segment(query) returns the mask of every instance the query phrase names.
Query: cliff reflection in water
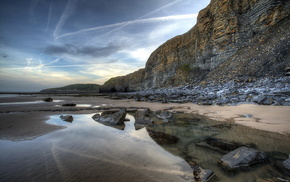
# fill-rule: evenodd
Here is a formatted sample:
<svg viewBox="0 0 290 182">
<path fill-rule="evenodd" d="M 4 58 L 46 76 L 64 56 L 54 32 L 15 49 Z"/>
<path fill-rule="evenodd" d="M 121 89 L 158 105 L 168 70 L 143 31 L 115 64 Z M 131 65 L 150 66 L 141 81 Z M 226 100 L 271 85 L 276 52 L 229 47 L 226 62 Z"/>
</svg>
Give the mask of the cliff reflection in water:
<svg viewBox="0 0 290 182">
<path fill-rule="evenodd" d="M 97 123 L 92 119 L 93 113 L 83 115 L 73 115 L 73 122 L 69 123 L 61 120 L 59 115 L 52 116 L 47 123 L 60 125 L 68 127 L 30 141 L 24 141 L 14 142 L 1 140 L 0 172 L 1 180 L 6 181 L 107 181 L 146 181 L 194 181 L 193 171 L 196 166 L 214 171 L 216 177 L 210 180 L 215 181 L 255 181 L 259 179 L 276 178 L 282 176 L 270 163 L 260 164 L 243 171 L 227 172 L 216 163 L 225 154 L 196 145 L 208 138 L 218 138 L 252 145 L 257 149 L 265 152 L 273 159 L 285 159 L 290 152 L 290 147 L 285 143 L 290 143 L 289 136 L 255 130 L 232 124 L 213 121 L 201 116 L 186 114 L 175 114 L 172 120 L 165 123 L 159 123 L 135 131 L 133 115 L 126 114 L 130 122 L 125 122 L 126 126 L 124 130 L 117 129 Z"/>
</svg>

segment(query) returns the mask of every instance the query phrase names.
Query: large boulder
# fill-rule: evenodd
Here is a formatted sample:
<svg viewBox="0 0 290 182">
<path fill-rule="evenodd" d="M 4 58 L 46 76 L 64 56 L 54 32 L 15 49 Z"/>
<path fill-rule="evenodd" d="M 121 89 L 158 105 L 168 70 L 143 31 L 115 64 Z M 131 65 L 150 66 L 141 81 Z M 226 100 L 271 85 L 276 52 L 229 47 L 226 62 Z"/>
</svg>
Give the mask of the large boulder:
<svg viewBox="0 0 290 182">
<path fill-rule="evenodd" d="M 250 166 L 251 164 L 258 163 L 266 161 L 266 154 L 263 152 L 250 148 L 245 147 L 241 147 L 223 156 L 221 160 L 221 164 L 232 169 L 242 167 Z"/>
<path fill-rule="evenodd" d="M 96 114 L 92 117 L 94 120 L 103 124 L 110 125 L 120 125 L 124 124 L 125 119 L 126 115 L 126 110 L 125 108 L 118 111 L 105 111 L 100 114 Z"/>
</svg>

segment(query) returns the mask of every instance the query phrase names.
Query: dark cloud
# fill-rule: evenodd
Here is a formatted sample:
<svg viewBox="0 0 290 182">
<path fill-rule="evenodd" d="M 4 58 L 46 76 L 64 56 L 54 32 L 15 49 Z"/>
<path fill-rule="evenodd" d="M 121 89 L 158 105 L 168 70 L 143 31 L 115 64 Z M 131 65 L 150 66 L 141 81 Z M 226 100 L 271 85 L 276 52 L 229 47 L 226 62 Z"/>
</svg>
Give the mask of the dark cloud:
<svg viewBox="0 0 290 182">
<path fill-rule="evenodd" d="M 8 55 L 4 53 L 5 54 L 1 54 L 2 59 L 3 58 L 7 58 L 8 56 Z"/>
<path fill-rule="evenodd" d="M 60 56 L 63 54 L 76 55 L 81 56 L 100 57 L 105 57 L 113 54 L 117 52 L 123 48 L 121 46 L 109 45 L 105 47 L 84 46 L 79 46 L 71 44 L 66 44 L 62 46 L 51 45 L 47 47 L 44 49 L 44 53 L 51 55 L 55 55 Z"/>
</svg>

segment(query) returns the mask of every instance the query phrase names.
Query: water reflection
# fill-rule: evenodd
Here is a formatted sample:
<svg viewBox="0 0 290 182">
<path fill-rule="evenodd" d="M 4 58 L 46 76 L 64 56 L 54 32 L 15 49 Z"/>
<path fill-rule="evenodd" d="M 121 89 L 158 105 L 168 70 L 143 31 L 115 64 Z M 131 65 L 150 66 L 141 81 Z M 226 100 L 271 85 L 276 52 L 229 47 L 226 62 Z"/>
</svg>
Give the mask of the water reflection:
<svg viewBox="0 0 290 182">
<path fill-rule="evenodd" d="M 38 101 L 31 101 L 17 102 L 12 102 L 4 103 L 0 103 L 0 106 L 5 105 L 15 105 L 30 104 L 34 104 L 47 103 L 47 102 L 40 100 Z M 52 102 L 59 103 L 57 102 L 62 102 L 65 100 L 53 100 Z"/>
<path fill-rule="evenodd" d="M 70 123 L 61 120 L 59 115 L 52 116 L 48 123 L 66 126 L 67 128 L 38 138 L 31 141 L 16 142 L 0 141 L 1 148 L 0 165 L 0 172 L 1 180 L 6 181 L 98 181 L 188 181 L 192 181 L 192 171 L 189 165 L 181 158 L 173 155 L 165 150 L 154 142 L 147 133 L 146 128 L 136 131 L 134 127 L 134 118 L 129 115 L 131 122 L 126 122 L 126 126 L 124 131 L 102 125 L 94 121 L 92 115 L 73 115 L 74 121 Z"/>
<path fill-rule="evenodd" d="M 98 123 L 92 119 L 93 114 L 78 115 L 70 114 L 74 117 L 72 123 L 62 121 L 59 115 L 52 116 L 46 123 L 57 125 L 66 126 L 66 129 L 51 133 L 30 141 L 13 142 L 0 140 L 0 178 L 4 181 L 115 181 L 171 181 L 175 182 L 182 181 L 194 181 L 191 167 L 200 166 L 205 169 L 211 169 L 217 176 L 211 181 L 257 181 L 261 179 L 270 179 L 274 181 L 280 178 L 289 179 L 274 168 L 270 163 L 275 160 L 285 160 L 290 152 L 290 136 L 255 130 L 238 125 L 216 122 L 203 117 L 186 114 L 175 114 L 172 122 L 157 124 L 135 131 L 134 116 L 127 114 L 126 118 L 131 121 L 125 123 L 125 129 L 121 130 Z M 258 165 L 241 171 L 229 172 L 220 167 L 217 163 L 224 153 L 195 145 L 208 138 L 216 138 L 244 143 L 251 143 L 259 150 L 264 151 L 270 156 L 270 162 Z M 155 137 L 177 138 L 176 142 L 171 143 L 158 141 Z M 150 137 L 149 132 L 153 132 L 154 136 Z"/>
</svg>

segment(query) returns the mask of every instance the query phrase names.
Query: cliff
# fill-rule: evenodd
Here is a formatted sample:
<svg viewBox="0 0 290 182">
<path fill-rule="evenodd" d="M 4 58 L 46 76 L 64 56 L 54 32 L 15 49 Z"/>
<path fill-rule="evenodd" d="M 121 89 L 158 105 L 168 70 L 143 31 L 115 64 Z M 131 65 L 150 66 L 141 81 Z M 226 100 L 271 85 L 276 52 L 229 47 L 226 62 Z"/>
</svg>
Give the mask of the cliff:
<svg viewBox="0 0 290 182">
<path fill-rule="evenodd" d="M 126 76 L 111 79 L 101 87 L 101 91 L 105 92 L 118 91 L 134 91 L 152 88 L 157 88 L 184 85 L 185 84 L 203 84 L 211 82 L 226 82 L 230 80 L 242 81 L 246 79 L 255 79 L 265 77 L 277 77 L 285 75 L 284 68 L 290 65 L 290 0 L 212 0 L 210 4 L 204 9 L 199 12 L 197 23 L 193 28 L 186 33 L 175 37 L 167 41 L 153 52 L 149 58 L 144 69 L 139 70 Z"/>
</svg>

